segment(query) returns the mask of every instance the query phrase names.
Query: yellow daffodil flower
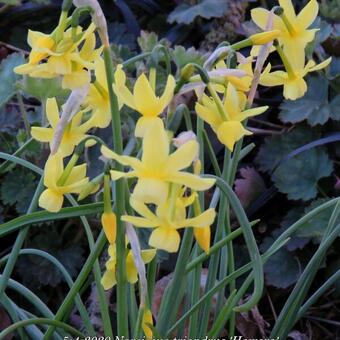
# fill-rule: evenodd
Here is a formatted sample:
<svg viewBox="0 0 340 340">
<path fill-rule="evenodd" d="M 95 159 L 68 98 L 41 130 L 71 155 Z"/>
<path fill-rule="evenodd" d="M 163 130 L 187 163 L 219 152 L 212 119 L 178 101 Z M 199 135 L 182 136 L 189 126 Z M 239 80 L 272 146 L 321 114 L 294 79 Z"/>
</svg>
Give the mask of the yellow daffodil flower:
<svg viewBox="0 0 340 340">
<path fill-rule="evenodd" d="M 141 160 L 133 157 L 120 155 L 103 146 L 101 149 L 103 155 L 107 158 L 111 158 L 117 161 L 123 165 L 131 167 L 133 170 L 128 173 L 111 170 L 111 179 L 116 180 L 122 177 L 137 177 L 138 180 L 133 192 L 134 197 L 143 202 L 148 203 L 161 204 L 165 202 L 168 196 L 169 186 L 170 183 L 182 184 L 194 190 L 200 191 L 209 189 L 216 181 L 212 179 L 202 178 L 198 176 L 181 170 L 189 167 L 197 155 L 198 147 L 198 143 L 192 140 L 180 147 L 173 153 L 169 155 L 169 139 L 163 125 L 163 121 L 156 121 L 147 131 L 143 139 L 143 152 Z"/>
<path fill-rule="evenodd" d="M 68 125 L 64 132 L 59 149 L 61 153 L 64 157 L 70 155 L 73 151 L 76 145 L 78 145 L 80 141 L 89 136 L 85 133 L 92 127 L 91 121 L 87 121 L 84 123 L 82 123 L 83 113 L 85 112 L 81 111 L 76 114 Z M 59 119 L 60 119 L 58 106 L 55 98 L 49 98 L 46 102 L 46 115 L 51 127 L 47 128 L 41 127 L 31 127 L 31 134 L 33 138 L 41 142 L 47 142 L 52 143 L 53 138 Z M 91 146 L 95 144 L 94 140 L 90 140 L 86 142 L 86 146 Z"/>
<path fill-rule="evenodd" d="M 247 92 L 249 91 L 250 87 L 253 77 L 253 70 L 252 66 L 253 58 L 251 57 L 246 58 L 238 52 L 237 57 L 238 62 L 237 69 L 245 72 L 245 76 L 241 77 L 237 77 L 232 75 L 226 77 L 226 80 L 232 84 L 238 91 Z M 226 68 L 226 63 L 222 60 L 216 64 L 216 69 L 221 69 Z M 225 87 L 219 86 L 216 90 L 220 93 L 225 93 Z"/>
<path fill-rule="evenodd" d="M 316 0 L 310 0 L 297 16 L 296 14 L 291 0 L 279 0 L 279 5 L 283 8 L 284 12 L 281 17 L 274 15 L 273 25 L 273 29 L 280 30 L 281 34 L 278 40 L 283 47 L 283 50 L 291 61 L 294 67 L 294 63 L 304 63 L 305 59 L 305 48 L 307 44 L 313 40 L 317 29 L 307 29 L 312 24 L 316 17 L 318 12 L 318 4 Z M 270 13 L 268 10 L 261 8 L 256 8 L 251 11 L 251 16 L 256 25 L 265 31 Z"/>
<path fill-rule="evenodd" d="M 84 33 L 81 27 L 77 27 L 76 38 L 74 42 L 71 28 L 64 32 L 61 40 L 57 42 L 53 34 L 46 35 L 39 32 L 29 31 L 28 42 L 32 49 L 29 58 L 28 63 L 18 66 L 13 70 L 19 74 L 27 74 L 32 77 L 47 78 L 53 78 L 59 76 L 63 76 L 62 87 L 72 89 L 83 86 L 85 84 L 90 82 L 89 70 L 94 68 L 94 61 L 99 58 L 102 48 L 95 49 L 96 40 L 94 32 L 95 27 L 92 23 Z M 77 48 L 83 44 L 80 50 Z"/>
<path fill-rule="evenodd" d="M 238 93 L 233 85 L 229 82 L 227 89 L 227 91 L 224 102 L 224 109 L 228 116 L 226 117 L 222 117 L 214 100 L 206 95 L 202 97 L 201 103 L 197 102 L 195 108 L 198 115 L 212 127 L 220 142 L 226 146 L 231 151 L 232 151 L 236 142 L 246 135 L 251 135 L 251 132 L 244 128 L 241 122 L 249 117 L 258 115 L 264 112 L 269 107 L 265 106 L 245 110 L 246 98 L 243 93 Z"/>
<path fill-rule="evenodd" d="M 82 164 L 77 166 L 74 166 L 64 184 L 60 185 L 57 183 L 64 171 L 63 159 L 61 153 L 57 153 L 49 158 L 46 163 L 44 173 L 44 185 L 48 188 L 41 193 L 39 200 L 39 206 L 51 212 L 58 212 L 62 206 L 64 198 L 64 194 L 71 193 L 79 193 L 82 188 L 88 183 L 88 177 L 86 177 L 86 164 Z"/>
<path fill-rule="evenodd" d="M 117 69 L 115 76 L 115 83 L 113 86 L 115 93 L 122 103 L 139 112 L 143 116 L 137 121 L 135 135 L 138 137 L 143 137 L 147 129 L 152 125 L 155 120 L 160 120 L 159 116 L 172 99 L 175 86 L 175 78 L 171 75 L 168 76 L 166 85 L 163 93 L 159 98 L 156 94 L 145 74 L 141 74 L 137 79 L 134 85 L 133 92 L 132 94 L 125 84 L 125 74 L 122 69 Z"/>
<path fill-rule="evenodd" d="M 91 120 L 94 126 L 101 128 L 105 128 L 110 124 L 111 120 L 111 113 L 109 97 L 106 75 L 104 60 L 100 58 L 95 61 L 95 79 L 94 83 L 91 83 L 87 97 L 84 104 L 86 106 L 92 110 L 92 115 Z M 123 81 L 122 85 L 125 85 L 125 79 L 122 75 L 118 76 L 120 72 L 124 73 L 121 69 L 122 65 L 118 65 L 117 70 L 115 74 L 115 82 L 120 85 L 119 81 Z M 118 97 L 119 110 L 122 106 L 122 103 L 120 102 Z"/>
<path fill-rule="evenodd" d="M 142 324 L 142 328 L 146 337 L 147 340 L 152 340 L 153 338 L 153 333 L 152 329 L 147 325 L 149 324 L 153 325 L 153 320 L 152 313 L 149 308 L 145 308 L 143 313 Z"/>
<path fill-rule="evenodd" d="M 116 263 L 117 259 L 116 254 L 116 244 L 110 244 L 108 251 L 110 259 L 106 263 L 106 270 L 102 278 L 101 282 L 105 290 L 109 289 L 116 285 L 117 281 L 116 280 Z M 138 281 L 138 272 L 134 260 L 132 250 L 128 250 L 126 258 L 126 278 L 129 283 L 133 284 Z M 146 264 L 152 261 L 156 254 L 156 249 L 141 250 L 141 256 L 145 264 Z"/>
<path fill-rule="evenodd" d="M 214 221 L 216 213 L 214 209 L 209 209 L 202 213 L 192 218 L 186 218 L 186 206 L 191 204 L 191 197 L 187 203 L 180 193 L 179 197 L 177 193 L 174 197 L 170 196 L 164 204 L 158 205 L 154 214 L 144 203 L 140 202 L 133 198 L 130 199 L 130 205 L 141 217 L 123 215 L 122 220 L 132 224 L 136 227 L 149 228 L 155 228 L 152 232 L 149 239 L 149 245 L 152 247 L 165 250 L 169 252 L 177 252 L 180 242 L 180 236 L 178 229 L 190 227 L 197 228 L 204 228 L 211 225 Z"/>
<path fill-rule="evenodd" d="M 331 58 L 329 58 L 317 65 L 313 60 L 308 61 L 306 65 L 299 69 L 293 69 L 285 71 L 278 71 L 270 72 L 271 68 L 271 64 L 268 64 L 261 76 L 260 80 L 260 84 L 264 86 L 276 86 L 283 85 L 284 89 L 283 94 L 286 99 L 294 100 L 299 98 L 303 96 L 307 90 L 307 85 L 304 78 L 308 73 L 316 71 L 324 68 L 328 66 L 331 62 Z"/>
</svg>

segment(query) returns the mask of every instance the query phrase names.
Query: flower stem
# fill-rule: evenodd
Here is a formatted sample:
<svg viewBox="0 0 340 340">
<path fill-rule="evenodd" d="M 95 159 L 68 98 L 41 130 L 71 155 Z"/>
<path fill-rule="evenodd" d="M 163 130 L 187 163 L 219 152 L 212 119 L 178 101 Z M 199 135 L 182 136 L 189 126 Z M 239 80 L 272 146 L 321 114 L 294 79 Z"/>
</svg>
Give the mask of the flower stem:
<svg viewBox="0 0 340 340">
<path fill-rule="evenodd" d="M 121 216 L 124 212 L 124 181 L 121 179 L 116 182 L 115 198 L 117 222 L 117 236 L 116 240 L 117 258 L 117 318 L 118 336 L 122 337 L 123 336 L 128 337 L 127 294 L 126 275 L 125 270 L 126 266 L 125 249 L 125 230 L 124 225 L 121 220 Z M 103 51 L 109 96 L 112 119 L 112 130 L 114 141 L 114 151 L 119 154 L 123 154 L 123 146 L 121 130 L 121 122 L 117 99 L 113 91 L 112 85 L 114 81 L 113 68 L 110 47 L 105 45 Z M 122 171 L 123 167 L 117 161 L 115 170 Z"/>
</svg>

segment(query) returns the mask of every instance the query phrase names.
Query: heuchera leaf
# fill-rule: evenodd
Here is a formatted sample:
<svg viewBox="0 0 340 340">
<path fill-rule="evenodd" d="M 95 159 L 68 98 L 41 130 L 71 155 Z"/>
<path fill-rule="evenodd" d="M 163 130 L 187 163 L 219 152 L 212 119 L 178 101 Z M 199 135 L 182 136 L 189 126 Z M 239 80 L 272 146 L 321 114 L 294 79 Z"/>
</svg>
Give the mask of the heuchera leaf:
<svg viewBox="0 0 340 340">
<path fill-rule="evenodd" d="M 307 119 L 308 124 L 312 126 L 319 124 L 324 125 L 329 119 L 340 120 L 340 110 L 339 106 L 340 100 L 340 94 L 331 100 L 333 101 L 328 102 L 328 82 L 326 78 L 318 76 L 320 77 L 310 77 L 308 80 L 308 90 L 304 97 L 294 101 L 286 100 L 280 105 L 281 111 L 279 117 L 284 122 L 296 123 Z"/>
<path fill-rule="evenodd" d="M 235 191 L 241 202 L 244 207 L 246 207 L 251 203 L 262 193 L 263 193 L 266 188 L 265 184 L 262 178 L 258 172 L 254 168 L 250 167 L 244 167 L 246 168 L 241 168 L 239 172 L 242 177 L 235 180 Z"/>
<path fill-rule="evenodd" d="M 16 88 L 15 84 L 17 80 L 18 80 L 20 76 L 14 73 L 13 68 L 19 65 L 24 63 L 24 58 L 22 54 L 17 53 L 13 53 L 1 62 L 0 69 L 0 107 L 8 101 L 16 92 Z"/>
<path fill-rule="evenodd" d="M 179 24 L 189 24 L 193 22 L 195 18 L 199 16 L 205 18 L 205 19 L 216 18 L 222 17 L 229 6 L 228 1 L 214 0 L 202 0 L 195 5 L 191 5 L 183 3 L 178 6 L 169 14 L 168 18 L 168 22 L 171 23 L 177 22 Z"/>
<path fill-rule="evenodd" d="M 293 236 L 295 237 L 313 239 L 313 241 L 318 243 L 320 242 L 325 230 L 326 229 L 333 211 L 334 207 L 329 207 L 328 209 L 324 209 L 318 214 L 314 217 L 305 223 L 303 225 Z M 300 215 L 299 218 L 311 211 L 322 204 L 330 200 L 331 199 L 324 198 L 322 199 L 318 199 L 312 202 L 309 206 L 305 208 L 303 214 Z M 340 223 L 340 217 L 337 218 L 336 224 Z"/>
<path fill-rule="evenodd" d="M 193 47 L 186 49 L 182 46 L 175 46 L 175 48 L 170 50 L 171 55 L 178 69 L 180 69 L 189 63 L 195 63 L 202 66 L 204 62 L 205 59 L 203 55 Z"/>
<path fill-rule="evenodd" d="M 294 256 L 294 253 L 290 252 L 285 248 L 282 248 L 273 255 L 271 257 L 265 265 L 264 270 L 266 281 L 268 284 L 274 286 L 278 288 L 286 288 L 295 283 L 299 277 L 301 270 L 301 264 L 296 256 Z M 261 251 L 263 252 L 267 250 L 273 242 L 276 236 L 275 235 L 279 233 L 277 229 L 271 237 L 266 237 L 260 246 Z"/>
<path fill-rule="evenodd" d="M 4 204 L 15 205 L 16 210 L 23 215 L 27 210 L 35 191 L 37 185 L 37 181 L 35 176 L 31 173 L 23 169 L 18 168 L 6 174 L 3 178 L 1 183 L 0 194 L 1 199 Z"/>
<path fill-rule="evenodd" d="M 333 164 L 329 158 L 324 148 L 318 147 L 306 151 L 284 162 L 271 174 L 273 182 L 280 192 L 287 194 L 289 199 L 297 200 L 299 199 L 306 200 L 313 199 L 317 194 L 317 183 L 321 178 L 329 176 L 332 172 L 333 168 Z M 261 170 L 269 172 L 272 172 L 281 159 L 292 151 L 310 142 L 319 138 L 318 134 L 303 126 L 299 126 L 290 132 L 282 135 L 266 138 L 264 145 L 261 147 L 255 161 L 259 164 Z"/>
</svg>

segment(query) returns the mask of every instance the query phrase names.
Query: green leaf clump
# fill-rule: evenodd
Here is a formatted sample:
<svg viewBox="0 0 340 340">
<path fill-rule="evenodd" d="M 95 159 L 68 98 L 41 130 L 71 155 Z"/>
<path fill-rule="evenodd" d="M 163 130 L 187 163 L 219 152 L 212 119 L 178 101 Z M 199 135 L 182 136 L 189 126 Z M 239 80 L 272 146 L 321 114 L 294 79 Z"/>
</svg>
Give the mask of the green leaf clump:
<svg viewBox="0 0 340 340">
<path fill-rule="evenodd" d="M 335 96 L 330 102 L 328 98 L 329 97 L 328 82 L 325 77 L 310 77 L 308 80 L 308 89 L 304 97 L 301 98 L 294 101 L 286 100 L 280 105 L 281 111 L 279 117 L 283 122 L 296 123 L 307 119 L 307 123 L 312 126 L 319 124 L 324 125 L 329 119 L 340 120 L 340 95 Z"/>
<path fill-rule="evenodd" d="M 229 6 L 228 1 L 212 0 L 203 0 L 194 5 L 183 3 L 178 6 L 169 14 L 168 19 L 168 23 L 188 24 L 192 23 L 197 17 L 201 17 L 206 19 L 215 18 L 219 18 L 223 16 Z"/>
<path fill-rule="evenodd" d="M 13 53 L 1 62 L 0 67 L 0 107 L 6 103 L 17 91 L 16 86 L 16 81 L 21 77 L 12 70 L 17 66 L 24 63 L 24 58 L 22 54 L 17 53 Z"/>
<path fill-rule="evenodd" d="M 274 183 L 279 191 L 288 195 L 288 199 L 295 200 L 301 199 L 306 201 L 317 197 L 317 188 L 318 182 L 321 178 L 329 176 L 332 172 L 333 168 L 333 164 L 324 148 L 320 147 L 309 149 L 287 160 L 283 160 L 289 153 L 306 144 L 319 138 L 319 134 L 301 125 L 288 133 L 276 136 L 266 138 L 263 146 L 261 147 L 256 159 L 262 171 L 269 172 Z"/>
</svg>

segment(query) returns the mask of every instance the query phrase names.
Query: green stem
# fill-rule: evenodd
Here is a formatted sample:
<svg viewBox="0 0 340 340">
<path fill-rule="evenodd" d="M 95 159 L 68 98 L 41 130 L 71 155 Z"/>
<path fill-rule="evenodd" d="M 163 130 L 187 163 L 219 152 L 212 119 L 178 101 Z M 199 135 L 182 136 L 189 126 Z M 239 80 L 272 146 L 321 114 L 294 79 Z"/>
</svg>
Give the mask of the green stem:
<svg viewBox="0 0 340 340">
<path fill-rule="evenodd" d="M 182 288 L 185 276 L 185 269 L 187 260 L 189 256 L 190 251 L 193 237 L 193 232 L 192 228 L 186 228 L 183 238 L 174 273 L 173 277 L 167 288 L 165 293 L 163 297 L 159 313 L 157 325 L 158 332 L 162 335 L 166 333 L 169 324 L 171 324 L 176 316 L 177 310 L 182 298 Z"/>
<path fill-rule="evenodd" d="M 127 292 L 126 275 L 125 271 L 126 267 L 125 246 L 125 227 L 121 220 L 121 217 L 124 213 L 124 181 L 121 179 L 116 182 L 115 199 L 117 222 L 117 235 L 116 240 L 117 262 L 117 316 L 118 336 L 123 336 L 128 337 L 128 326 L 127 303 Z M 113 91 L 112 85 L 114 81 L 113 68 L 110 47 L 108 46 L 104 46 L 104 59 L 109 96 L 112 119 L 112 130 L 114 141 L 114 151 L 119 154 L 123 154 L 123 146 L 121 130 L 121 122 L 117 99 Z M 123 166 L 116 161 L 116 170 L 123 171 Z"/>
<path fill-rule="evenodd" d="M 30 124 L 29 124 L 27 112 L 23 101 L 22 95 L 19 92 L 17 95 L 17 98 L 19 106 L 22 116 L 23 121 L 27 136 L 30 137 Z"/>
<path fill-rule="evenodd" d="M 83 285 L 91 271 L 96 260 L 102 251 L 106 243 L 106 237 L 103 230 L 102 230 L 90 255 L 86 261 L 73 286 L 70 290 L 59 309 L 56 314 L 54 320 L 57 321 L 61 321 L 67 311 L 73 303 L 75 297 Z M 55 327 L 52 324 L 48 329 L 43 339 L 50 339 Z"/>
<path fill-rule="evenodd" d="M 19 328 L 24 327 L 30 325 L 38 324 L 49 325 L 60 328 L 82 339 L 86 337 L 80 332 L 76 329 L 62 322 L 45 318 L 37 318 L 35 319 L 23 320 L 13 324 L 5 329 L 0 333 L 0 339 L 3 339 L 10 334 L 15 331 Z"/>
</svg>

